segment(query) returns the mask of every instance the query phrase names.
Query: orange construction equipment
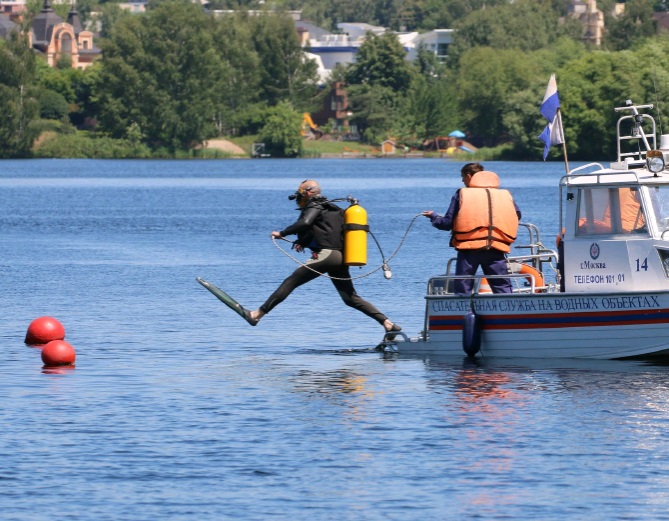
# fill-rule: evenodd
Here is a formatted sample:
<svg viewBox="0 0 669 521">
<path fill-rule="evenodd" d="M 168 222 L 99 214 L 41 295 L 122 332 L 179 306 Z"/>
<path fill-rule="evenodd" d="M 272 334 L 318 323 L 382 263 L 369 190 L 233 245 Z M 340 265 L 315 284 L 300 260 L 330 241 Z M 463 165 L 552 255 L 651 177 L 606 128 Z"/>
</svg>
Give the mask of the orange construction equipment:
<svg viewBox="0 0 669 521">
<path fill-rule="evenodd" d="M 313 121 L 309 113 L 303 113 L 302 136 L 309 139 L 318 139 L 322 137 L 323 133 Z"/>
</svg>

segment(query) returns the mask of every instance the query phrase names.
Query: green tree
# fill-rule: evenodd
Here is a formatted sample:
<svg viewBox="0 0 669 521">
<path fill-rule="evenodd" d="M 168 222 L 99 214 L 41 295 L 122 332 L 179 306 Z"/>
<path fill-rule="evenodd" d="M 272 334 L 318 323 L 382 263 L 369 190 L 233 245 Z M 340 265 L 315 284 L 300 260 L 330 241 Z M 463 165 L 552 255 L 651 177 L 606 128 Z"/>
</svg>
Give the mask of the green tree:
<svg viewBox="0 0 669 521">
<path fill-rule="evenodd" d="M 216 93 L 218 100 L 216 113 L 214 117 L 217 130 L 220 135 L 243 132 L 256 133 L 260 127 L 260 118 L 253 115 L 266 107 L 261 98 L 262 85 L 261 62 L 253 44 L 251 20 L 249 13 L 241 12 L 220 18 L 213 28 L 214 45 L 221 60 L 221 76 Z"/>
<path fill-rule="evenodd" d="M 347 89 L 349 103 L 349 107 L 353 114 L 349 121 L 357 127 L 363 142 L 377 145 L 387 138 L 392 129 L 398 125 L 400 114 L 398 107 L 399 99 L 392 90 L 387 87 L 375 87 L 368 84 L 350 85 Z"/>
<path fill-rule="evenodd" d="M 113 27 L 123 18 L 135 17 L 136 16 L 127 11 L 122 10 L 117 3 L 108 3 L 101 4 L 100 12 L 98 19 L 101 27 L 100 31 L 100 35 L 103 39 L 109 37 Z"/>
<path fill-rule="evenodd" d="M 415 27 L 408 27 L 408 30 L 431 30 L 439 28 L 453 28 L 457 21 L 463 19 L 471 13 L 483 9 L 489 9 L 495 6 L 508 3 L 507 0 L 409 0 L 409 5 L 413 4 L 414 17 L 415 23 Z"/>
<path fill-rule="evenodd" d="M 318 92 L 317 64 L 312 60 L 306 59 L 291 17 L 284 13 L 274 13 L 249 18 L 254 46 L 258 56 L 260 79 L 260 96 L 270 107 L 286 100 L 300 111 L 310 111 L 313 107 L 313 102 Z"/>
<path fill-rule="evenodd" d="M 67 116 L 68 112 L 68 104 L 64 97 L 60 94 L 52 90 L 44 89 L 39 92 L 38 99 L 40 110 L 40 116 L 44 119 L 61 120 Z"/>
<path fill-rule="evenodd" d="M 394 30 L 429 30 L 437 28 L 449 28 L 453 26 L 453 22 L 464 17 L 473 11 L 508 3 L 508 0 L 342 0 L 335 2 L 328 0 L 308 0 L 304 1 L 286 0 L 276 0 L 276 4 L 288 9 L 302 9 L 303 19 L 307 19 L 328 30 L 336 29 L 338 22 L 364 22 L 385 27 Z"/>
<path fill-rule="evenodd" d="M 536 82 L 532 86 L 522 91 L 510 92 L 501 113 L 503 127 L 505 131 L 505 135 L 512 144 L 513 159 L 519 159 L 532 158 L 537 159 L 542 157 L 544 144 L 538 138 L 546 124 L 546 120 L 539 114 L 539 107 L 545 91 L 546 85 Z M 546 76 L 546 82 L 550 76 Z M 553 152 L 558 150 L 554 147 Z"/>
<path fill-rule="evenodd" d="M 655 35 L 657 31 L 657 23 L 653 17 L 653 3 L 649 0 L 630 0 L 623 5 L 625 5 L 625 9 L 622 15 L 615 17 L 609 14 L 606 18 L 606 29 L 604 41 L 604 46 L 609 49 L 614 50 L 622 50 L 631 48 L 638 40 Z"/>
<path fill-rule="evenodd" d="M 210 27 L 211 17 L 202 12 L 201 8 L 186 0 L 172 0 L 161 4 L 139 17 L 124 17 L 114 26 L 104 50 L 106 54 L 100 71 L 97 93 L 99 99 L 101 128 L 117 139 L 126 137 L 131 124 L 136 123 L 147 144 L 156 147 L 166 147 L 170 150 L 190 148 L 217 134 L 214 123 L 219 98 L 216 94 L 222 70 L 220 58 L 214 46 Z"/>
<path fill-rule="evenodd" d="M 596 159 L 616 157 L 616 122 L 620 115 L 614 111 L 615 107 L 624 106 L 625 100 L 630 99 L 637 104 L 655 101 L 660 92 L 654 92 L 652 86 L 653 69 L 663 62 L 666 67 L 666 58 L 654 63 L 645 62 L 642 52 L 614 52 L 598 51 L 584 54 L 581 58 L 568 63 L 559 73 L 559 89 L 569 155 L 575 158 Z"/>
<path fill-rule="evenodd" d="M 356 22 L 365 21 L 369 23 L 374 23 L 374 9 L 371 0 L 341 0 L 334 2 L 327 0 L 316 0 L 304 3 L 303 18 L 311 20 L 327 29 L 334 29 L 338 23 L 349 22 Z M 286 5 L 287 9 L 292 7 Z"/>
<path fill-rule="evenodd" d="M 31 86 L 34 80 L 35 68 L 35 58 L 24 37 L 15 33 L 6 41 L 0 41 L 0 115 L 0 157 L 4 158 L 13 157 L 25 157 L 29 155 L 36 133 L 31 124 L 38 118 L 38 105 L 34 98 Z"/>
<path fill-rule="evenodd" d="M 477 47 L 491 47 L 495 49 L 515 49 L 523 51 L 531 51 L 546 47 L 558 38 L 570 25 L 565 28 L 558 23 L 558 15 L 549 5 L 531 0 L 522 0 L 512 3 L 499 5 L 475 11 L 457 23 L 454 43 L 449 49 L 449 54 L 456 60 L 468 50 Z"/>
<path fill-rule="evenodd" d="M 364 141 L 368 143 L 378 144 L 387 138 L 390 132 L 404 136 L 415 133 L 424 134 L 423 127 L 417 128 L 415 119 L 402 117 L 405 100 L 415 74 L 414 66 L 406 60 L 406 53 L 395 34 L 387 32 L 379 36 L 369 31 L 356 56 L 356 62 L 348 67 L 345 74 L 350 108 L 354 114 L 351 120 L 357 127 Z"/>
<path fill-rule="evenodd" d="M 260 139 L 265 145 L 265 151 L 274 157 L 296 157 L 302 154 L 303 148 L 303 139 L 301 134 L 302 126 L 302 118 L 301 114 L 293 109 L 288 102 L 283 101 L 274 107 L 268 109 L 265 115 L 265 122 L 260 134 Z"/>
<path fill-rule="evenodd" d="M 509 140 L 512 145 L 510 158 L 517 159 L 537 158 L 541 157 L 544 144 L 537 138 L 547 123 L 539 112 L 539 106 L 545 92 L 546 85 L 551 74 L 558 72 L 558 77 L 560 97 L 564 104 L 563 84 L 567 80 L 562 76 L 561 69 L 572 61 L 577 60 L 586 53 L 585 47 L 582 43 L 562 37 L 549 47 L 529 54 L 527 58 L 536 64 L 537 70 L 535 77 L 522 89 L 513 89 L 508 92 L 501 111 L 502 125 L 504 132 L 505 140 Z M 561 150 L 554 146 L 549 153 L 561 156 Z M 565 127 L 565 134 L 570 138 L 574 129 Z"/>
<path fill-rule="evenodd" d="M 356 57 L 356 61 L 349 68 L 347 75 L 347 82 L 351 85 L 359 85 L 366 84 L 372 86 L 387 88 L 400 94 L 406 93 L 410 86 L 413 74 L 412 66 L 406 59 L 406 52 L 394 33 L 386 32 L 379 36 L 368 32 L 363 43 L 360 47 Z"/>
<path fill-rule="evenodd" d="M 44 60 L 37 60 L 36 77 L 39 86 L 56 92 L 63 96 L 68 103 L 78 103 L 78 93 L 79 85 L 82 83 L 85 72 L 80 69 L 67 68 L 63 69 L 50 67 Z"/>
<path fill-rule="evenodd" d="M 554 73 L 570 62 L 578 59 L 587 52 L 585 44 L 576 39 L 572 39 L 566 36 L 562 36 L 556 40 L 553 44 L 548 47 L 530 53 L 535 63 L 541 67 L 542 71 L 541 76 L 548 78 Z"/>
<path fill-rule="evenodd" d="M 87 67 L 85 71 L 79 71 L 81 75 L 75 74 L 71 77 L 75 98 L 74 102 L 70 102 L 70 120 L 75 125 L 82 128 L 94 130 L 97 125 L 97 118 L 100 111 L 96 90 L 99 83 L 100 72 L 102 67 L 102 62 L 98 61 L 91 66 Z"/>
<path fill-rule="evenodd" d="M 80 18 L 81 22 L 85 25 L 90 20 L 91 16 L 91 12 L 96 11 L 100 6 L 99 4 L 104 3 L 97 0 L 76 0 L 76 8 Z"/>
<path fill-rule="evenodd" d="M 446 78 L 436 78 L 427 76 L 420 76 L 415 79 L 407 96 L 403 111 L 414 136 L 419 142 L 448 134 L 448 132 L 460 126 L 457 101 L 457 94 L 454 83 Z"/>
<path fill-rule="evenodd" d="M 508 130 L 504 124 L 503 113 L 510 94 L 527 89 L 539 76 L 540 68 L 534 61 L 531 54 L 508 50 L 496 50 L 489 47 L 476 47 L 466 52 L 462 57 L 456 82 L 463 121 L 468 131 L 476 137 L 479 145 L 493 146 L 509 139 Z"/>
</svg>

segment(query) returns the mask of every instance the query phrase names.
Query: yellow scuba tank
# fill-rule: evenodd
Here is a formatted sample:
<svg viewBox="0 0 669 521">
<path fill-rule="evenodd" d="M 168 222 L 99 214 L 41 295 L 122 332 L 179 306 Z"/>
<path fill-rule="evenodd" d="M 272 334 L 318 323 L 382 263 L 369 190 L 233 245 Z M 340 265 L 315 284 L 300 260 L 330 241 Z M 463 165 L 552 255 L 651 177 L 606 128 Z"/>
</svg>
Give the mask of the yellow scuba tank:
<svg viewBox="0 0 669 521">
<path fill-rule="evenodd" d="M 348 266 L 364 266 L 367 262 L 367 234 L 369 230 L 367 222 L 367 214 L 366 210 L 356 203 L 352 203 L 344 212 L 344 264 Z"/>
</svg>

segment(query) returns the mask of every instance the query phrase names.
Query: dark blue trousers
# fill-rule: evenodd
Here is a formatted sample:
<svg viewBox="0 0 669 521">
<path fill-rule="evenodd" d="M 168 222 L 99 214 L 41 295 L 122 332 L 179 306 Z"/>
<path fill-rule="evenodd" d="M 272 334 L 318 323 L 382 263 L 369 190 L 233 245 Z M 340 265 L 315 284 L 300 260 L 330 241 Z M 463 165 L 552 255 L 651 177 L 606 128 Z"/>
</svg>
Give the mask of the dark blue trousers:
<svg viewBox="0 0 669 521">
<path fill-rule="evenodd" d="M 475 275 L 479 265 L 485 275 L 508 275 L 507 261 L 504 253 L 495 249 L 479 250 L 459 250 L 457 255 L 455 273 L 457 275 Z M 493 293 L 512 293 L 512 286 L 509 278 L 488 278 L 487 280 Z M 456 294 L 467 295 L 471 294 L 474 283 L 473 279 L 454 280 L 454 291 Z"/>
</svg>

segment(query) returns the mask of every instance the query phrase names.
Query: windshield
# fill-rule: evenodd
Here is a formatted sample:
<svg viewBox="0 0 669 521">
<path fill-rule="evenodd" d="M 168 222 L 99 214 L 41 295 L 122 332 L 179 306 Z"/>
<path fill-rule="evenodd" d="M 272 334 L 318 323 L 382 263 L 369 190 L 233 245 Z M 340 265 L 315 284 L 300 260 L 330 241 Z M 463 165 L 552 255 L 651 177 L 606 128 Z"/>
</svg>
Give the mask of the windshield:
<svg viewBox="0 0 669 521">
<path fill-rule="evenodd" d="M 637 187 L 598 187 L 596 188 L 586 188 L 579 190 L 579 201 L 578 222 L 576 234 L 580 236 L 589 235 L 612 234 L 647 234 L 648 230 L 639 192 Z"/>
<path fill-rule="evenodd" d="M 669 186 L 656 186 L 648 188 L 654 215 L 660 231 L 661 233 L 669 229 Z"/>
</svg>

